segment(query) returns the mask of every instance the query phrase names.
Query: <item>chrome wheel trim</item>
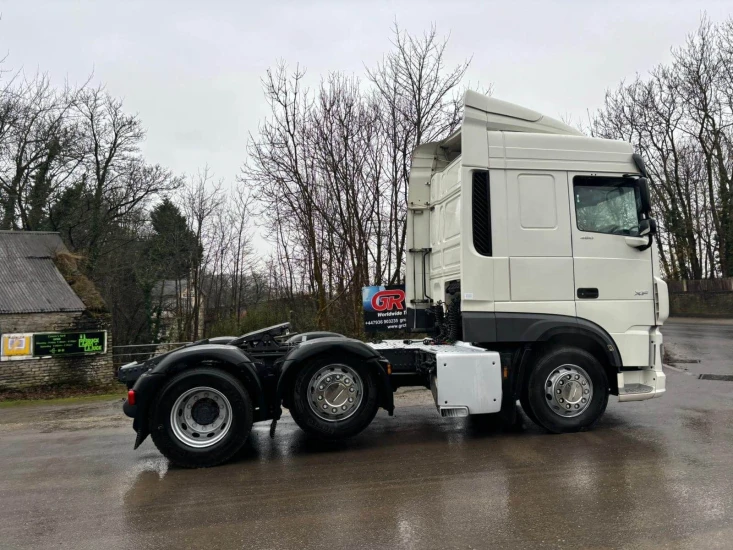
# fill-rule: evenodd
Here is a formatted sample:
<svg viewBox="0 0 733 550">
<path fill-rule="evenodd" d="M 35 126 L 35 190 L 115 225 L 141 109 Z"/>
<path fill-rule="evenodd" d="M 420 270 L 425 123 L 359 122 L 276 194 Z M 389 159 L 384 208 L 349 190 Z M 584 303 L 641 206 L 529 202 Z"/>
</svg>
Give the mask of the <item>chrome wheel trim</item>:
<svg viewBox="0 0 733 550">
<path fill-rule="evenodd" d="M 177 398 L 171 411 L 170 421 L 173 434 L 181 443 L 194 448 L 205 448 L 214 445 L 223 439 L 229 431 L 233 415 L 231 404 L 225 395 L 216 389 L 209 387 L 196 387 L 185 392 Z"/>
<path fill-rule="evenodd" d="M 593 395 L 593 385 L 590 377 L 584 369 L 576 365 L 564 364 L 554 369 L 546 379 L 544 390 L 546 403 L 551 410 L 560 417 L 569 418 L 575 417 L 583 413 L 591 402 Z"/>
<path fill-rule="evenodd" d="M 345 420 L 357 412 L 362 401 L 364 392 L 362 380 L 355 370 L 345 364 L 330 364 L 319 369 L 311 378 L 308 384 L 308 397 L 310 408 L 320 419 L 330 422 L 336 422 Z"/>
</svg>

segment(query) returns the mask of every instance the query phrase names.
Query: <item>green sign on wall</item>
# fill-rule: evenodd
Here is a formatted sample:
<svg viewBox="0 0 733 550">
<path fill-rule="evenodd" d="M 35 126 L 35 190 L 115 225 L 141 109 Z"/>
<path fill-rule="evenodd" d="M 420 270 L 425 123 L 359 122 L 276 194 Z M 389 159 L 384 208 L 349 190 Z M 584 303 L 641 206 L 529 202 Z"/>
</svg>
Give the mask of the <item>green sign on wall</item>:
<svg viewBox="0 0 733 550">
<path fill-rule="evenodd" d="M 95 332 L 71 333 L 45 333 L 33 335 L 33 356 L 39 357 L 48 356 L 60 356 L 103 353 L 106 351 L 106 331 L 93 331 Z"/>
</svg>

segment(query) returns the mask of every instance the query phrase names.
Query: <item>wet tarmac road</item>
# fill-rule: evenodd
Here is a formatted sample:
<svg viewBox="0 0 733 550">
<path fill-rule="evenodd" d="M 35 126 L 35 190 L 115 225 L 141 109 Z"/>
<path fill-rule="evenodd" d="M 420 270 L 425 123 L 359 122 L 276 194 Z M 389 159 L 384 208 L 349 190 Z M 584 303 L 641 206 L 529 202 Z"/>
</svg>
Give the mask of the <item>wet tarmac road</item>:
<svg viewBox="0 0 733 550">
<path fill-rule="evenodd" d="M 714 374 L 733 375 L 733 320 L 728 321 L 723 324 L 719 321 L 710 321 L 703 319 L 675 319 L 663 327 L 663 334 L 670 361 L 675 366 L 696 375 L 703 374 Z"/>
<path fill-rule="evenodd" d="M 138 451 L 132 451 L 133 433 L 113 405 L 98 405 L 87 410 L 0 410 L 0 548 L 146 549 L 151 548 L 265 548 L 269 549 L 414 548 L 733 548 L 733 382 L 706 381 L 669 369 L 667 396 L 653 401 L 622 404 L 612 401 L 602 422 L 591 432 L 558 436 L 545 435 L 529 424 L 518 431 L 493 431 L 464 419 L 440 419 L 430 404 L 400 407 L 392 419 L 381 413 L 367 431 L 349 442 L 327 446 L 309 439 L 288 419 L 279 424 L 275 441 L 268 437 L 268 424 L 258 424 L 249 444 L 236 462 L 208 470 L 171 469 L 148 440 Z"/>
</svg>

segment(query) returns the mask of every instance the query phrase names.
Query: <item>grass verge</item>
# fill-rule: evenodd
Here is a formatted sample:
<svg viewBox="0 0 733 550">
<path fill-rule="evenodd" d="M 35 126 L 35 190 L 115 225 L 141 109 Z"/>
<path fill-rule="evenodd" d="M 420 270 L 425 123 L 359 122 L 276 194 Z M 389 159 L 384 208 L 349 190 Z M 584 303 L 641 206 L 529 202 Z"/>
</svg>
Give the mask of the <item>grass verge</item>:
<svg viewBox="0 0 733 550">
<path fill-rule="evenodd" d="M 87 403 L 122 398 L 126 395 L 126 389 L 122 384 L 118 385 L 90 388 L 62 387 L 53 387 L 35 388 L 30 390 L 14 391 L 8 391 L 0 393 L 0 409 L 12 407 L 36 405 L 65 405 Z"/>
</svg>

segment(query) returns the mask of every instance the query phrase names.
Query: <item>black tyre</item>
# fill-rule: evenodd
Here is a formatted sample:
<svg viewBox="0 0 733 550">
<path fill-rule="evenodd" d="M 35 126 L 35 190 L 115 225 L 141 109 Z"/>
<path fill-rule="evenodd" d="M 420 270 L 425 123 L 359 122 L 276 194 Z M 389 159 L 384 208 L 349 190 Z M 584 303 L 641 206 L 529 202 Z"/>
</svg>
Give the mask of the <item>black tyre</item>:
<svg viewBox="0 0 733 550">
<path fill-rule="evenodd" d="M 333 440 L 343 439 L 356 435 L 370 424 L 377 412 L 379 405 L 379 391 L 374 376 L 367 367 L 360 363 L 347 358 L 323 357 L 315 360 L 300 370 L 294 382 L 290 401 L 292 418 L 306 432 L 322 439 Z"/>
<path fill-rule="evenodd" d="M 593 426 L 603 414 L 608 403 L 609 387 L 607 376 L 604 368 L 594 356 L 583 350 L 572 347 L 551 348 L 540 356 L 529 377 L 527 392 L 527 403 L 538 424 L 553 433 L 562 433 L 573 432 Z"/>
<path fill-rule="evenodd" d="M 176 465 L 188 468 L 211 467 L 227 461 L 242 447 L 250 433 L 253 421 L 253 406 L 248 392 L 237 379 L 225 372 L 214 368 L 200 367 L 180 373 L 167 382 L 158 395 L 150 415 L 150 429 L 153 441 L 160 452 Z"/>
</svg>

